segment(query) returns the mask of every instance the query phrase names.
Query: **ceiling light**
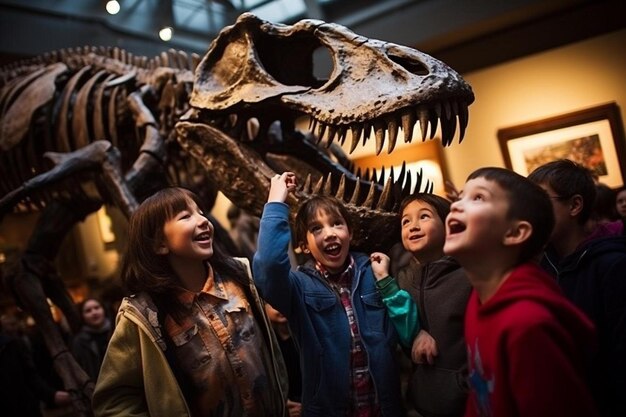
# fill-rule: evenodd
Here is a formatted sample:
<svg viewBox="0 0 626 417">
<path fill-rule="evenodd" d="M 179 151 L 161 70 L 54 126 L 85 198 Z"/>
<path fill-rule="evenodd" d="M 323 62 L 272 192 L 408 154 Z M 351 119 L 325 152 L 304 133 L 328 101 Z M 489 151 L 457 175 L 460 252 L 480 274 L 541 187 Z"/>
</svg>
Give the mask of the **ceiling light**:
<svg viewBox="0 0 626 417">
<path fill-rule="evenodd" d="M 173 33 L 173 31 L 172 27 L 168 27 L 163 27 L 159 32 L 159 36 L 161 40 L 166 41 L 166 42 L 171 40 Z"/>
<path fill-rule="evenodd" d="M 113 15 L 117 14 L 120 10 L 120 5 L 118 1 L 114 0 L 109 0 L 106 4 L 106 9 L 109 14 Z"/>
</svg>

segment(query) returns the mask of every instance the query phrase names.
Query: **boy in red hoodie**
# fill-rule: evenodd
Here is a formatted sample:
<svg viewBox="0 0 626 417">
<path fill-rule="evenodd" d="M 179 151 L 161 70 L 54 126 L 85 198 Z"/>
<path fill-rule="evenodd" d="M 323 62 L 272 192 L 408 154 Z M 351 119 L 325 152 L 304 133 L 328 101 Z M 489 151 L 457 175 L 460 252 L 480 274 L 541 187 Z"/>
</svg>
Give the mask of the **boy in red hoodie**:
<svg viewBox="0 0 626 417">
<path fill-rule="evenodd" d="M 556 283 L 534 263 L 544 246 L 555 224 L 549 197 L 541 188 L 514 172 L 500 168 L 481 168 L 470 174 L 458 200 L 452 204 L 446 223 L 445 253 L 456 258 L 464 269 L 473 288 L 465 315 L 465 337 L 468 353 L 470 390 L 465 416 L 521 417 L 598 416 L 587 383 L 587 371 L 595 346 L 596 336 L 592 323 L 562 295 Z"/>
</svg>

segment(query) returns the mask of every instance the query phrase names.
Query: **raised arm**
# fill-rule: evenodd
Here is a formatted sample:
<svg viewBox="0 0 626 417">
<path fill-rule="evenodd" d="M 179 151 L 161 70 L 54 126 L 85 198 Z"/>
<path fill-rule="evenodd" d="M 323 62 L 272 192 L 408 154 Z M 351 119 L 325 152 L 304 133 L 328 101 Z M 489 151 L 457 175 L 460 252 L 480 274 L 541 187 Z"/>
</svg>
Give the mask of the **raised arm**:
<svg viewBox="0 0 626 417">
<path fill-rule="evenodd" d="M 263 212 L 260 223 L 257 248 L 253 261 L 254 280 L 261 296 L 265 299 L 275 308 L 288 318 L 291 314 L 290 302 L 293 290 L 290 275 L 291 266 L 289 258 L 289 244 L 291 240 L 291 233 L 289 221 L 289 206 L 284 203 L 289 193 L 295 190 L 297 183 L 295 174 L 288 172 L 272 177 L 268 199 Z"/>
<path fill-rule="evenodd" d="M 401 344 L 405 347 L 411 348 L 415 337 L 420 329 L 418 315 L 418 310 L 416 305 L 409 293 L 399 287 L 395 279 L 389 275 L 389 266 L 390 260 L 388 256 L 379 252 L 374 252 L 370 256 L 373 273 L 377 281 L 376 285 L 382 297 L 383 302 L 386 306 L 390 317 L 395 328 L 399 336 Z"/>
</svg>

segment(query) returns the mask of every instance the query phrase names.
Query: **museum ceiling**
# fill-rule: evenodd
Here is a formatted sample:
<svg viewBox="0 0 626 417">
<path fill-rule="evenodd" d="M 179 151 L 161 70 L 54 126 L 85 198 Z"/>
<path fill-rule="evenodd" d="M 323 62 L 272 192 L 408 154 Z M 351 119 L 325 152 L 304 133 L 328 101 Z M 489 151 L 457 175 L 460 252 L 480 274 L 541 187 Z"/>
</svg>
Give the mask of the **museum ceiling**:
<svg viewBox="0 0 626 417">
<path fill-rule="evenodd" d="M 626 27 L 626 4 L 621 0 L 594 1 L 590 0 L 409 0 L 117 0 L 120 11 L 113 15 L 106 11 L 107 0 L 0 0 L 0 63 L 60 48 L 87 45 L 119 46 L 136 54 L 151 56 L 169 48 L 202 54 L 220 29 L 234 22 L 239 14 L 250 11 L 267 20 L 289 24 L 304 18 L 318 19 L 341 24 L 362 35 L 418 48 L 442 60 L 461 72 L 466 72 Z M 163 27 L 172 27 L 173 35 L 169 42 L 160 41 L 158 34 Z"/>
</svg>

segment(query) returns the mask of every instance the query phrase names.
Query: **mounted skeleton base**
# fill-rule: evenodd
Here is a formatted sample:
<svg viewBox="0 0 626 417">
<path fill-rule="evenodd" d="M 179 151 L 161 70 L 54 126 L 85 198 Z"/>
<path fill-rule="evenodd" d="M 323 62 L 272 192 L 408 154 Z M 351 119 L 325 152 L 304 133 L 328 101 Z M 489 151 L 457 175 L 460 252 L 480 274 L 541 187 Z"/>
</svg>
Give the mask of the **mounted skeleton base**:
<svg viewBox="0 0 626 417">
<path fill-rule="evenodd" d="M 442 143 L 449 146 L 457 136 L 461 141 L 468 121 L 468 106 L 475 100 L 470 87 L 448 66 L 414 49 L 359 36 L 344 27 L 308 19 L 291 26 L 276 25 L 244 13 L 235 24 L 222 30 L 203 59 L 172 51 L 150 60 L 117 49 L 85 48 L 55 52 L 2 69 L 0 99 L 0 214 L 15 210 L 40 210 L 40 228 L 28 243 L 19 273 L 10 277 L 19 302 L 27 308 L 41 328 L 66 388 L 72 391 L 80 415 L 88 415 L 93 385 L 71 356 L 54 328 L 45 297 L 50 296 L 73 324 L 77 319 L 66 291 L 60 289 L 60 280 L 52 281 L 55 253 L 49 242 L 59 242 L 74 224 L 104 204 L 113 205 L 129 216 L 144 197 L 167 185 L 185 185 L 214 198 L 214 190 L 220 190 L 238 207 L 260 217 L 272 176 L 288 169 L 307 181 L 289 202 L 295 210 L 299 200 L 316 193 L 333 194 L 345 201 L 353 221 L 354 247 L 364 251 L 387 250 L 400 238 L 397 216 L 393 211 L 404 196 L 415 190 L 432 190 L 432 185 L 402 170 L 397 180 L 383 172 L 354 172 L 349 158 L 338 145 L 350 140 L 350 152 L 373 136 L 379 154 L 385 145 L 392 153 L 400 132 L 405 142 L 411 142 L 416 124 L 423 140 L 432 139 L 440 126 Z M 318 80 L 313 73 L 313 54 L 319 48 L 325 48 L 334 61 L 329 80 Z M 308 132 L 296 130 L 302 119 L 308 119 Z"/>
</svg>

